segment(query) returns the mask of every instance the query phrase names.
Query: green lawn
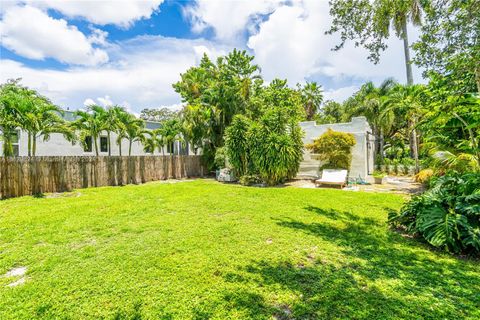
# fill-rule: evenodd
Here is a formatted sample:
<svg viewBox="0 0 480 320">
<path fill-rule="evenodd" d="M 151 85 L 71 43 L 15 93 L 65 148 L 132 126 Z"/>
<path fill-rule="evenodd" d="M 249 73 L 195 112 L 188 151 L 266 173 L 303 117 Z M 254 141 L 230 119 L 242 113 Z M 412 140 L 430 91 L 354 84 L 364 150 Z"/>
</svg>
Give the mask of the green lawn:
<svg viewBox="0 0 480 320">
<path fill-rule="evenodd" d="M 39 198 L 25 197 L 0 202 L 0 275 L 16 267 L 27 266 L 26 283 L 15 287 L 6 286 L 19 278 L 0 277 L 0 319 L 99 319 L 208 319 L 246 318 L 265 319 L 387 318 L 436 319 L 480 318 L 480 263 L 456 258 L 431 250 L 425 245 L 390 231 L 386 226 L 387 210 L 399 208 L 404 200 L 402 196 L 321 189 L 270 188 L 252 188 L 235 185 L 224 185 L 207 180 L 174 184 L 154 183 L 137 186 L 94 188 L 79 190 L 79 197 Z"/>
</svg>

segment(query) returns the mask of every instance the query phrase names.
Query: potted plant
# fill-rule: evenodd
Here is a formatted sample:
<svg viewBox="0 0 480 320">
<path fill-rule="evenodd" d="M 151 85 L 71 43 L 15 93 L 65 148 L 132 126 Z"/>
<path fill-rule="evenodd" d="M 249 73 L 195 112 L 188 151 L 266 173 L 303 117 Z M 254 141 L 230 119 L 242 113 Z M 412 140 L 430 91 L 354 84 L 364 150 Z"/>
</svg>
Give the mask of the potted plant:
<svg viewBox="0 0 480 320">
<path fill-rule="evenodd" d="M 386 175 L 386 174 L 380 171 L 374 171 L 373 174 L 373 176 L 375 184 L 381 184 L 383 183 L 383 179 Z"/>
</svg>

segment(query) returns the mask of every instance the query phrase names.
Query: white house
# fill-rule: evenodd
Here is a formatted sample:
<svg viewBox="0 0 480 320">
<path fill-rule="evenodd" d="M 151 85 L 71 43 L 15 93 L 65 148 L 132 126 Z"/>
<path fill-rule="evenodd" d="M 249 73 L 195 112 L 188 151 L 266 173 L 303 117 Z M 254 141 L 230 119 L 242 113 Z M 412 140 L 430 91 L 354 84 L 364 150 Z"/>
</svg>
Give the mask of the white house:
<svg viewBox="0 0 480 320">
<path fill-rule="evenodd" d="M 87 138 L 87 145 L 85 149 L 80 142 L 73 144 L 66 140 L 62 134 L 53 133 L 48 141 L 44 141 L 42 137 L 37 138 L 36 155 L 39 156 L 91 156 L 95 155 L 95 147 L 91 138 Z M 152 153 L 145 152 L 143 145 L 139 142 L 133 142 L 131 155 L 159 155 L 163 154 L 168 155 L 172 153 L 186 155 L 194 153 L 188 145 L 184 146 L 178 141 L 171 146 L 164 148 L 163 153 L 156 150 Z M 15 156 L 28 156 L 28 133 L 22 130 L 17 130 L 13 145 L 14 153 Z M 108 155 L 108 146 L 109 148 L 107 133 L 103 132 L 97 141 L 98 145 L 99 155 L 104 156 Z M 117 135 L 111 132 L 110 140 L 111 156 L 118 156 L 120 147 L 117 144 Z M 160 128 L 161 124 L 157 122 L 147 121 L 145 123 L 146 129 L 154 130 Z M 128 155 L 129 143 L 127 139 L 123 139 L 121 145 L 122 155 Z M 75 117 L 74 112 L 70 111 L 65 111 L 63 117 L 68 121 L 73 121 Z M 0 151 L 3 147 L 3 143 L 0 139 Z"/>
</svg>

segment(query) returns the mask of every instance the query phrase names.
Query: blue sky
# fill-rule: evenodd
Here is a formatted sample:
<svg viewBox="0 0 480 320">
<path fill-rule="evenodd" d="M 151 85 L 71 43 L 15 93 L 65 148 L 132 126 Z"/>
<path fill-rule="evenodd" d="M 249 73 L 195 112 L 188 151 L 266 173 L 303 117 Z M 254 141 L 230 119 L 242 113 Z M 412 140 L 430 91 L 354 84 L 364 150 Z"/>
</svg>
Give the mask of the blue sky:
<svg viewBox="0 0 480 320">
<path fill-rule="evenodd" d="M 42 0 L 38 1 L 2 1 L 0 26 L 1 40 L 0 65 L 0 81 L 21 77 L 24 84 L 36 89 L 64 108 L 77 109 L 94 102 L 103 105 L 120 104 L 137 113 L 144 107 L 180 107 L 181 100 L 171 86 L 187 68 L 197 64 L 204 52 L 213 58 L 227 53 L 234 48 L 244 49 L 256 57 L 255 61 L 262 69 L 262 74 L 267 83 L 276 77 L 287 79 L 292 87 L 298 82 L 317 81 L 323 86 L 326 98 L 341 101 L 355 91 L 363 82 L 371 80 L 377 83 L 390 76 L 404 82 L 403 50 L 400 40 L 393 38 L 389 40 L 389 49 L 385 52 L 379 65 L 374 65 L 366 60 L 367 52 L 350 44 L 338 53 L 330 50 L 338 41 L 337 36 L 328 36 L 323 33 L 329 26 L 328 2 L 315 0 L 293 1 L 260 0 L 228 1 L 205 0 L 189 1 L 160 0 L 74 1 Z M 416 80 L 420 81 L 420 71 L 415 69 Z M 411 38 L 415 39 L 417 32 L 411 29 Z"/>
</svg>

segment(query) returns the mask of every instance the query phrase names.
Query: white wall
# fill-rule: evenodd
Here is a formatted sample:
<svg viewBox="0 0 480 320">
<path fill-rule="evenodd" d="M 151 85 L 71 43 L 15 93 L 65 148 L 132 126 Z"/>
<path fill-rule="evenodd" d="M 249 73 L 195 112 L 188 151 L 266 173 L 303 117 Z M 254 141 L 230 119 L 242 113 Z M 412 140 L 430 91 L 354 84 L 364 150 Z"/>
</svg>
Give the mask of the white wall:
<svg viewBox="0 0 480 320">
<path fill-rule="evenodd" d="M 53 133 L 48 141 L 44 141 L 43 138 L 37 138 L 36 156 L 91 156 L 95 155 L 95 148 L 92 141 L 92 152 L 85 152 L 80 142 L 76 142 L 76 144 L 69 143 L 61 134 Z M 19 146 L 19 156 L 28 156 L 28 134 L 24 131 L 20 131 Z M 151 155 L 143 151 L 143 145 L 139 142 L 133 142 L 131 155 Z M 119 147 L 116 142 L 117 136 L 115 133 L 111 133 L 111 156 L 119 156 Z M 129 143 L 127 139 L 123 139 L 121 144 L 122 154 L 124 156 L 128 155 Z M 98 148 L 100 156 L 108 156 L 108 152 L 100 152 L 100 139 L 98 139 Z M 155 149 L 154 155 L 161 155 L 162 153 Z M 3 148 L 3 143 L 0 139 L 0 153 Z M 165 148 L 165 154 L 168 155 L 167 148 Z M 189 150 L 189 154 L 193 154 L 193 150 Z M 106 133 L 102 133 L 101 136 L 107 136 Z M 178 141 L 177 143 L 176 150 L 178 150 Z"/>
<path fill-rule="evenodd" d="M 352 164 L 349 173 L 349 177 L 360 177 L 365 178 L 368 174 L 367 166 L 369 161 L 370 168 L 373 168 L 373 151 L 367 152 L 367 142 L 368 136 L 367 132 L 371 131 L 371 130 L 365 117 L 354 117 L 350 123 L 341 123 L 317 125 L 315 121 L 303 122 L 300 123 L 301 128 L 305 131 L 305 136 L 303 140 L 304 144 L 308 144 L 313 142 L 317 138 L 328 130 L 329 128 L 335 131 L 345 132 L 353 134 L 356 140 L 356 144 L 352 149 Z M 320 161 L 311 158 L 310 152 L 305 148 L 304 155 L 304 160 L 301 165 L 300 174 L 308 176 L 319 176 Z M 371 156 L 367 159 L 367 155 Z"/>
</svg>

